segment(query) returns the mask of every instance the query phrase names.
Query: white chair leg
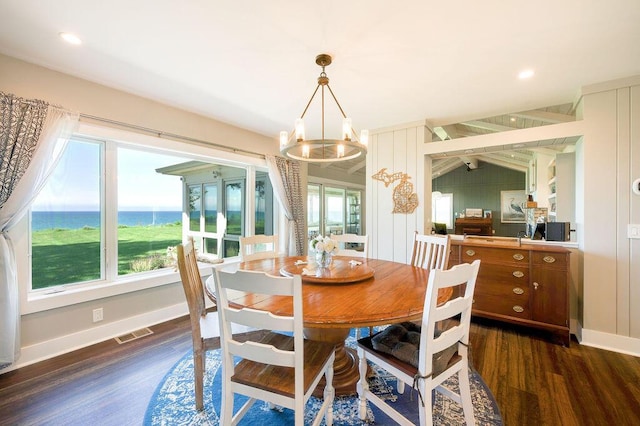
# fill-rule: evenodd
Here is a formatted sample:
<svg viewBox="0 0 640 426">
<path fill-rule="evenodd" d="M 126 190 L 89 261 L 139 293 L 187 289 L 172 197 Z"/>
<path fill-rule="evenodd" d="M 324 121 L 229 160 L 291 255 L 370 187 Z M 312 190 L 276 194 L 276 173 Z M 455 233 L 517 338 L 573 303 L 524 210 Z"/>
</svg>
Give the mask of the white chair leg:
<svg viewBox="0 0 640 426">
<path fill-rule="evenodd" d="M 422 399 L 424 402 L 424 407 L 421 405 L 419 407 L 419 417 L 421 426 L 433 426 L 433 408 L 432 410 L 433 402 L 431 386 L 427 386 L 426 380 L 421 380 L 419 383 L 419 388 L 422 395 Z M 420 401 L 419 404 L 422 404 Z"/>
<path fill-rule="evenodd" d="M 359 372 L 360 376 L 359 380 L 357 384 L 357 390 L 359 398 L 358 404 L 359 416 L 360 420 L 366 420 L 367 412 L 367 403 L 366 394 L 369 390 L 369 387 L 366 376 L 367 370 L 367 362 L 364 351 L 358 348 L 359 364 Z"/>
<path fill-rule="evenodd" d="M 399 394 L 403 394 L 405 390 L 405 384 L 402 380 L 396 379 L 397 385 L 396 383 L 397 390 Z"/>
<path fill-rule="evenodd" d="M 333 385 L 333 374 L 334 372 L 332 363 L 327 369 L 325 373 L 325 381 L 326 383 L 324 391 L 324 400 L 329 402 L 327 410 L 325 414 L 325 422 L 326 426 L 332 426 L 333 422 L 333 402 L 335 397 L 335 393 Z"/>
<path fill-rule="evenodd" d="M 464 367 L 458 374 L 459 378 L 459 382 L 460 396 L 464 413 L 465 421 L 467 425 L 475 425 L 475 420 L 473 410 L 473 404 L 471 396 L 469 376 L 468 371 L 468 367 Z"/>
</svg>

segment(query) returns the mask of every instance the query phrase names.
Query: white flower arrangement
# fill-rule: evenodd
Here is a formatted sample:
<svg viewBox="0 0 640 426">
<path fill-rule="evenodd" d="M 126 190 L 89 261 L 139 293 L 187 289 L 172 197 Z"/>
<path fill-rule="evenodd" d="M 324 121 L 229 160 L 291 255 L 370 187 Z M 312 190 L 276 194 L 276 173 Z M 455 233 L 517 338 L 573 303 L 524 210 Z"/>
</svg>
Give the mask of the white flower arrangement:
<svg viewBox="0 0 640 426">
<path fill-rule="evenodd" d="M 324 237 L 319 235 L 315 237 L 310 241 L 310 249 L 316 252 L 325 252 L 331 254 L 336 254 L 338 251 L 338 245 L 336 241 L 332 239 L 328 236 Z"/>
</svg>

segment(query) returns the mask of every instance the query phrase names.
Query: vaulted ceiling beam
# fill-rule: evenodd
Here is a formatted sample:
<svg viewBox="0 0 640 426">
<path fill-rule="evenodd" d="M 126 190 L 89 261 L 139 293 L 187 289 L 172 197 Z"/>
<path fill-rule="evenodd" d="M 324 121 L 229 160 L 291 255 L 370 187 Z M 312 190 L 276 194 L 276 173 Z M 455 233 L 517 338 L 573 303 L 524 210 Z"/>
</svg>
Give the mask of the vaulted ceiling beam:
<svg viewBox="0 0 640 426">
<path fill-rule="evenodd" d="M 362 161 L 356 164 L 347 170 L 347 173 L 350 175 L 355 173 L 359 170 L 366 167 L 366 160 L 364 161 Z"/>
<path fill-rule="evenodd" d="M 542 111 L 533 110 L 517 113 L 512 113 L 508 115 L 519 118 L 536 120 L 548 123 L 554 124 L 575 121 L 575 117 L 571 115 Z"/>
<path fill-rule="evenodd" d="M 484 121 L 475 120 L 473 121 L 466 121 L 461 124 L 471 127 L 480 128 L 486 130 L 497 132 L 509 131 L 513 130 L 517 130 L 517 128 L 513 127 L 506 126 L 493 123 L 484 122 Z"/>
</svg>

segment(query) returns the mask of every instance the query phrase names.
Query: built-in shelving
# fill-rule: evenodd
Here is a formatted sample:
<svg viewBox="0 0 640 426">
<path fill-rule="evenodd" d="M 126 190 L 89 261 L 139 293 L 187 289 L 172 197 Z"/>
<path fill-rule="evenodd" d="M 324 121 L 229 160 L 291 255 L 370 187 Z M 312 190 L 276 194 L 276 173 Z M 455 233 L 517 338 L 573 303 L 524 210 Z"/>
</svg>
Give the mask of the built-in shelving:
<svg viewBox="0 0 640 426">
<path fill-rule="evenodd" d="M 549 208 L 548 215 L 550 221 L 569 222 L 574 222 L 575 186 L 575 153 L 559 153 L 549 163 L 547 170 L 549 196 L 548 197 Z"/>
</svg>

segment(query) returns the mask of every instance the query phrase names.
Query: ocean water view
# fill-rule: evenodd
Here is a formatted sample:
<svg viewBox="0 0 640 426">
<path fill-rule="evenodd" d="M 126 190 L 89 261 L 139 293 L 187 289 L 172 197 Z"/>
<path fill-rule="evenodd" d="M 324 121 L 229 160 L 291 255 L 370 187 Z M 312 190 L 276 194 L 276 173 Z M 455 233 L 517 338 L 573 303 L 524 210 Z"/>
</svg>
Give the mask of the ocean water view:
<svg viewBox="0 0 640 426">
<path fill-rule="evenodd" d="M 96 211 L 32 211 L 32 230 L 35 231 L 54 228 L 61 229 L 79 229 L 85 227 L 92 227 L 96 228 L 100 226 L 100 212 Z M 182 212 L 178 211 L 122 211 L 118 213 L 118 224 L 128 226 L 138 226 L 159 225 L 180 222 L 182 217 Z"/>
</svg>

